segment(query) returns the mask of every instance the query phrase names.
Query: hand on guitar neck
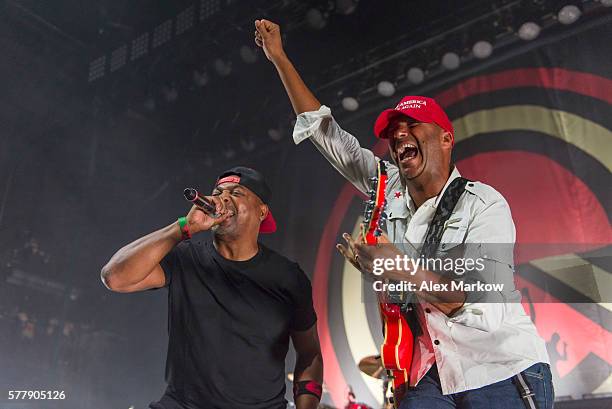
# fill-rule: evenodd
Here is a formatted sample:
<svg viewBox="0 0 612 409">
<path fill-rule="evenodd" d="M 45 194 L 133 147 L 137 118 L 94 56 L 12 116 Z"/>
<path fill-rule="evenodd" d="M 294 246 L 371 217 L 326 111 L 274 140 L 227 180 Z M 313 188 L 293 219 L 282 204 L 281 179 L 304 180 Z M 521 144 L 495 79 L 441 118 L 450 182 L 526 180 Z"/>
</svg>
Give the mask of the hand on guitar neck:
<svg viewBox="0 0 612 409">
<path fill-rule="evenodd" d="M 364 221 L 358 241 L 354 240 L 347 232 L 342 235 L 348 245 L 337 244 L 336 248 L 355 268 L 362 272 L 368 281 L 380 280 L 413 283 L 418 290 L 423 282 L 431 283 L 437 288 L 450 288 L 451 280 L 434 272 L 419 268 L 411 271 L 407 269 L 383 269 L 382 275 L 374 274 L 375 260 L 395 260 L 398 256 L 403 259 L 404 255 L 398 248 L 394 246 L 382 232 L 382 226 L 386 216 L 385 212 L 386 202 L 385 196 L 387 176 L 384 162 L 379 161 L 376 176 L 370 179 L 372 185 L 369 194 L 369 200 L 365 202 Z M 446 289 L 442 291 L 416 291 L 417 296 L 430 303 L 450 317 L 463 305 L 465 299 L 465 293 L 461 291 L 450 291 Z"/>
</svg>

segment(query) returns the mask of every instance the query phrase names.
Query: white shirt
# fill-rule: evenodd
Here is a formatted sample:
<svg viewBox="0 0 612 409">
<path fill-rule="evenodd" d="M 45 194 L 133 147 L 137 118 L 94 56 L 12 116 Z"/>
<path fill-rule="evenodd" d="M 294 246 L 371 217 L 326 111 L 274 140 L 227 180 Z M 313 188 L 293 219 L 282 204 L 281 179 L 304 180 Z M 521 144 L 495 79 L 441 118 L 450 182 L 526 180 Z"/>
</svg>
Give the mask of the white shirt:
<svg viewBox="0 0 612 409">
<path fill-rule="evenodd" d="M 477 276 L 465 278 L 505 284 L 502 292 L 487 292 L 484 300 L 468 292 L 465 305 L 450 318 L 426 301 L 418 304 L 417 312 L 423 333 L 416 339 L 410 377 L 412 386 L 416 385 L 433 365 L 437 364 L 443 394 L 451 394 L 479 388 L 511 377 L 538 362 L 549 363 L 544 340 L 538 335 L 534 325 L 520 303 L 521 295 L 514 285 L 513 247 L 515 240 L 515 229 L 508 204 L 501 194 L 487 184 L 471 181 L 457 203 L 444 229 L 439 249 L 442 254 L 464 248 L 462 257 L 479 257 L 485 260 L 486 269 Z M 293 134 L 296 145 L 307 138 L 339 172 L 362 192 L 369 190 L 368 179 L 376 174 L 378 160 L 371 151 L 360 147 L 358 140 L 339 126 L 335 121 L 328 106 L 321 106 L 319 110 L 300 114 L 297 119 Z M 454 169 L 442 191 L 437 197 L 430 198 L 417 209 L 400 179 L 399 169 L 394 164 L 387 164 L 388 179 L 386 193 L 388 218 L 387 231 L 390 240 L 407 254 L 415 256 L 418 252 L 439 201 L 450 182 L 461 174 Z"/>
</svg>

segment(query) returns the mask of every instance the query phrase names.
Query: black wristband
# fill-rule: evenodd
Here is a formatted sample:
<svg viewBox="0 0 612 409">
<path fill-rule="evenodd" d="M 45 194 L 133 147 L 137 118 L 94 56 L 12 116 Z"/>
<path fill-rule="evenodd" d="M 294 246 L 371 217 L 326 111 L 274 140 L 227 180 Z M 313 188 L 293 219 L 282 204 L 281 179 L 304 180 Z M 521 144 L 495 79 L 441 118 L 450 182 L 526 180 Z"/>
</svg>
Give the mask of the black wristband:
<svg viewBox="0 0 612 409">
<path fill-rule="evenodd" d="M 309 394 L 315 396 L 320 401 L 322 393 L 322 385 L 314 381 L 310 380 L 311 381 L 303 381 L 295 382 L 293 388 L 294 400 L 300 395 L 305 394 Z"/>
</svg>

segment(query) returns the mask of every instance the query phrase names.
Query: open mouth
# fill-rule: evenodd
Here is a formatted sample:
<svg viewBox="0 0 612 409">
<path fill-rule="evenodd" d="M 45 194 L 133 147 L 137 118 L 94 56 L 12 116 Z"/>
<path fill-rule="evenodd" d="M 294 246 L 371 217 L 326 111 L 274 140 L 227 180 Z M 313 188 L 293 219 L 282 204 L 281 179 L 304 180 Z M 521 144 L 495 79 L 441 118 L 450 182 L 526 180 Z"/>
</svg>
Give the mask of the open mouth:
<svg viewBox="0 0 612 409">
<path fill-rule="evenodd" d="M 234 212 L 232 215 L 228 217 L 220 223 L 222 224 L 220 225 L 228 225 L 234 223 L 234 220 L 236 215 Z"/>
<path fill-rule="evenodd" d="M 235 217 L 237 212 L 236 211 L 235 207 L 234 207 L 231 205 L 226 205 L 226 211 L 231 213 L 231 216 L 227 217 L 229 218 L 227 219 Z"/>
<path fill-rule="evenodd" d="M 397 148 L 397 156 L 400 162 L 402 162 L 405 160 L 409 160 L 415 158 L 418 154 L 419 150 L 417 146 L 411 143 L 405 143 L 403 144 Z"/>
</svg>

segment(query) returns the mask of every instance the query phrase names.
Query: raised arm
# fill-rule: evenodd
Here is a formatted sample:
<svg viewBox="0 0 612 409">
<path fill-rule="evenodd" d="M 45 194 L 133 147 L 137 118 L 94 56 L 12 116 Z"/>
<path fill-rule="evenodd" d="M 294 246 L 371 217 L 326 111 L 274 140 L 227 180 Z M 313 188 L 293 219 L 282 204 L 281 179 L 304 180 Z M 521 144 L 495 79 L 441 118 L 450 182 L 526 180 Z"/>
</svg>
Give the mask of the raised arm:
<svg viewBox="0 0 612 409">
<path fill-rule="evenodd" d="M 165 285 L 165 276 L 160 264 L 161 260 L 181 241 L 181 233 L 178 223 L 176 222 L 130 243 L 118 250 L 101 270 L 101 279 L 105 286 L 112 291 L 121 292 L 133 292 L 162 287 Z M 227 211 L 219 198 L 208 197 L 216 203 L 217 211 L 221 216 L 213 219 L 196 206 L 192 207 L 187 217 L 188 228 L 192 234 L 209 229 L 213 226 L 220 223 L 232 215 L 231 211 Z"/>
<path fill-rule="evenodd" d="M 321 104 L 308 88 L 291 62 L 285 53 L 282 45 L 282 41 L 280 33 L 280 27 L 276 24 L 270 21 L 262 19 L 255 21 L 255 40 L 258 46 L 262 47 L 266 56 L 275 66 L 288 95 L 295 113 L 297 115 L 310 111 L 316 111 L 320 108 Z"/>
<path fill-rule="evenodd" d="M 267 57 L 274 65 L 285 88 L 297 117 L 296 125 L 293 133 L 295 144 L 299 143 L 306 139 L 310 139 L 315 146 L 332 165 L 349 181 L 358 189 L 363 192 L 369 189 L 368 179 L 376 173 L 376 163 L 377 159 L 370 150 L 362 148 L 355 137 L 341 128 L 334 119 L 329 108 L 321 104 L 306 85 L 284 51 L 279 25 L 267 20 L 255 20 L 255 41 L 264 51 Z M 397 169 L 392 166 L 388 173 L 394 173 Z"/>
</svg>

